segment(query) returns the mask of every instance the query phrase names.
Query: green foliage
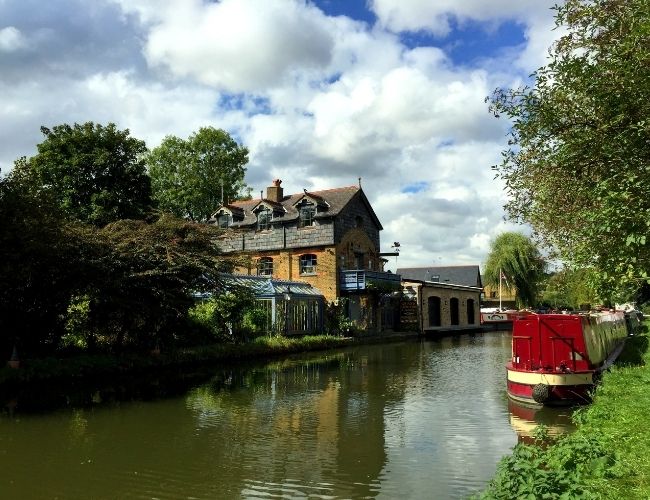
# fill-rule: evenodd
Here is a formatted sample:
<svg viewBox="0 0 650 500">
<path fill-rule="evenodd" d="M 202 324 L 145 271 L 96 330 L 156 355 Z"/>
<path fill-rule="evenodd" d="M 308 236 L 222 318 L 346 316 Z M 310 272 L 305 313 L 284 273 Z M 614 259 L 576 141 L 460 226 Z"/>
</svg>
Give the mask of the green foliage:
<svg viewBox="0 0 650 500">
<path fill-rule="evenodd" d="M 37 146 L 38 154 L 28 160 L 19 160 L 14 168 L 21 174 L 33 178 L 41 191 L 47 191 L 67 215 L 78 220 L 100 226 L 119 219 L 144 217 L 151 205 L 151 189 L 143 158 L 146 148 L 145 143 L 130 136 L 128 130 L 120 131 L 111 123 L 106 126 L 89 122 L 82 125 L 75 123 L 72 127 L 66 124 L 49 129 L 41 127 L 45 140 Z"/>
<path fill-rule="evenodd" d="M 66 348 L 70 347 L 82 350 L 88 349 L 89 345 L 89 338 L 92 338 L 90 322 L 89 320 L 90 314 L 90 298 L 87 294 L 82 296 L 72 297 L 71 302 L 67 310 L 65 326 L 65 333 L 62 337 L 60 343 L 62 347 Z"/>
<path fill-rule="evenodd" d="M 210 332 L 218 341 L 241 341 L 264 334 L 267 324 L 267 311 L 258 305 L 253 292 L 245 287 L 237 287 L 226 291 L 222 291 L 210 298 L 199 302 L 190 309 L 189 314 L 190 320 Z"/>
<path fill-rule="evenodd" d="M 355 335 L 356 330 L 356 326 L 354 322 L 347 317 L 346 311 L 346 307 L 348 299 L 344 298 L 338 298 L 337 302 L 331 302 L 326 305 L 324 315 L 324 327 L 325 331 L 328 335 L 343 336 Z"/>
<path fill-rule="evenodd" d="M 492 243 L 485 265 L 484 274 L 485 284 L 498 288 L 500 280 L 500 272 L 504 274 L 506 279 L 501 282 L 503 287 L 516 293 L 517 302 L 519 306 L 536 306 L 539 284 L 544 272 L 545 264 L 537 248 L 531 240 L 523 234 L 514 232 L 507 232 L 498 236 Z"/>
<path fill-rule="evenodd" d="M 602 293 L 608 292 L 624 299 L 650 277 L 650 241 L 646 236 L 650 227 L 650 40 L 650 4 L 645 0 L 568 0 L 557 8 L 556 23 L 567 31 L 550 50 L 550 63 L 534 72 L 534 86 L 506 90 L 498 88 L 490 99 L 491 110 L 512 120 L 510 147 L 503 154 L 503 162 L 494 168 L 505 183 L 511 200 L 506 207 L 511 218 L 530 223 L 547 244 L 557 249 L 562 259 L 578 267 L 595 268 Z"/>
<path fill-rule="evenodd" d="M 95 242 L 90 239 L 88 245 L 83 244 L 85 232 L 76 224 L 66 222 L 56 201 L 47 193 L 40 192 L 38 184 L 28 177 L 22 176 L 20 171 L 12 171 L 11 175 L 0 179 L 0 272 L 0 356 L 9 356 L 15 342 L 21 353 L 41 353 L 55 348 L 62 333 L 71 296 L 75 295 L 79 287 L 88 282 L 94 275 Z"/>
<path fill-rule="evenodd" d="M 147 158 L 154 196 L 160 208 L 181 217 L 197 221 L 206 221 L 222 202 L 235 199 L 245 190 L 244 175 L 246 170 L 244 166 L 248 161 L 248 149 L 237 144 L 225 130 L 206 127 L 193 134 L 186 140 L 173 136 L 167 136 L 159 146 L 151 151 Z"/>
<path fill-rule="evenodd" d="M 195 291 L 212 291 L 218 288 L 215 273 L 231 270 L 230 262 L 222 257 L 213 243 L 218 229 L 167 216 L 147 221 L 120 220 L 100 228 L 67 220 L 48 190 L 43 192 L 36 181 L 19 170 L 0 180 L 0 269 L 0 355 L 9 356 L 15 343 L 22 356 L 51 355 L 59 349 L 120 350 L 127 348 L 146 350 L 162 344 L 167 345 L 188 342 L 184 334 L 186 313 L 192 302 L 191 293 Z"/>
<path fill-rule="evenodd" d="M 547 278 L 541 296 L 541 302 L 545 305 L 556 309 L 561 308 L 566 308 L 574 310 L 580 310 L 585 306 L 594 305 L 600 303 L 597 292 L 594 287 L 595 276 L 593 269 L 576 269 L 564 268 L 554 273 Z"/>
</svg>

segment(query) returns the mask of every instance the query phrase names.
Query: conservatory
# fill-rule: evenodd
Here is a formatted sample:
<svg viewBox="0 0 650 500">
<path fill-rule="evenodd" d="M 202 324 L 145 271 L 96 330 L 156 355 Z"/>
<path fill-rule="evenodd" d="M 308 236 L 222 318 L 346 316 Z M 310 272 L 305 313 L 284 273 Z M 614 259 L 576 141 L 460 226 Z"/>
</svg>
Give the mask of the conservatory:
<svg viewBox="0 0 650 500">
<path fill-rule="evenodd" d="M 324 297 L 319 290 L 305 282 L 278 280 L 268 276 L 260 276 L 229 274 L 220 274 L 220 280 L 225 289 L 232 288 L 245 287 L 253 291 L 256 299 L 266 312 L 267 331 L 287 335 L 294 335 L 317 334 L 322 333 L 323 329 Z"/>
</svg>

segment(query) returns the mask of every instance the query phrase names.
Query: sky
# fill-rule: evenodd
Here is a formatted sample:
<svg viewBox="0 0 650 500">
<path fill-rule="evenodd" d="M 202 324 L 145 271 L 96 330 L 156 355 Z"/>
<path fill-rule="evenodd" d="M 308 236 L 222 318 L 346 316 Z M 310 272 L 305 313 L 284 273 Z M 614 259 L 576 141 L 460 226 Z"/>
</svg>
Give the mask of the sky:
<svg viewBox="0 0 650 500">
<path fill-rule="evenodd" d="M 537 0 L 166 0 L 0 0 L 0 170 L 8 173 L 17 157 L 33 155 L 43 138 L 39 127 L 88 122 L 113 123 L 155 148 L 167 134 L 185 138 L 205 125 L 224 129 L 251 152 L 245 180 L 255 195 L 279 178 L 287 194 L 361 184 L 383 226 L 380 251 L 391 252 L 394 242 L 400 242 L 400 257 L 390 257 L 385 269 L 422 266 L 484 264 L 492 238 L 506 230 L 528 231 L 505 220 L 503 185 L 492 169 L 507 146 L 508 122 L 490 115 L 485 99 L 497 87 L 513 88 L 527 82 L 531 73 L 545 63 L 549 47 L 558 35 L 553 20 L 552 1 Z"/>
</svg>

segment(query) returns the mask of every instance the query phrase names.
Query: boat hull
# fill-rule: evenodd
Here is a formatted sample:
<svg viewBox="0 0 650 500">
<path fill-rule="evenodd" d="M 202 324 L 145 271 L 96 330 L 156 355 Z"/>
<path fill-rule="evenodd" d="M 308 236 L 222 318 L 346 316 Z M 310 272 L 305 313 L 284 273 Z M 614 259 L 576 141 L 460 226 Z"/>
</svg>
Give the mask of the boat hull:
<svg viewBox="0 0 650 500">
<path fill-rule="evenodd" d="M 507 395 L 515 401 L 532 406 L 553 405 L 559 406 L 586 403 L 590 401 L 590 396 L 594 386 L 594 372 L 590 371 L 578 373 L 556 373 L 534 372 L 513 369 L 510 363 L 506 366 L 507 376 Z"/>
</svg>

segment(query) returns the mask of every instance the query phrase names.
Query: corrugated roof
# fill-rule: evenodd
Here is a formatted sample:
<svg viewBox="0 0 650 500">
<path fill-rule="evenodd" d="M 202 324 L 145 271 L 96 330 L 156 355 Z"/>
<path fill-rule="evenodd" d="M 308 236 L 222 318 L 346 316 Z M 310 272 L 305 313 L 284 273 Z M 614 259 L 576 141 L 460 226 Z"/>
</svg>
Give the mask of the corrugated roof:
<svg viewBox="0 0 650 500">
<path fill-rule="evenodd" d="M 402 276 L 402 279 L 411 279 L 423 281 L 429 281 L 482 288 L 479 265 L 469 265 L 467 266 L 439 266 L 408 268 L 398 268 L 395 273 Z"/>
</svg>

